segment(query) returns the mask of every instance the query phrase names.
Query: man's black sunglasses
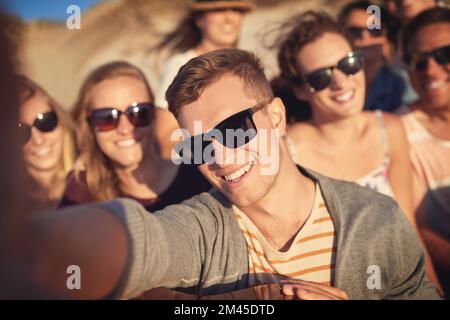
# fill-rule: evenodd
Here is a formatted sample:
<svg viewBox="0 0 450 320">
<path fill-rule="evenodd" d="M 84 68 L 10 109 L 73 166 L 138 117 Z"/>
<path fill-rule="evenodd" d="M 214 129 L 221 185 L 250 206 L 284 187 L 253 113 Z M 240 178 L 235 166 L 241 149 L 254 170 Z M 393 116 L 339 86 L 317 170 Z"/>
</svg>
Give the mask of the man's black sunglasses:
<svg viewBox="0 0 450 320">
<path fill-rule="evenodd" d="M 367 31 L 371 37 L 375 38 L 383 36 L 383 29 L 374 28 L 374 29 L 365 28 L 354 26 L 350 26 L 352 27 L 346 27 L 345 32 L 349 38 L 353 40 L 361 39 L 363 38 L 363 34 L 366 30 Z"/>
<path fill-rule="evenodd" d="M 200 165 L 210 162 L 214 154 L 214 150 L 212 150 L 212 139 L 216 140 L 220 143 L 228 148 L 233 149 L 243 146 L 252 140 L 257 134 L 257 129 L 253 119 L 253 114 L 265 107 L 268 103 L 261 103 L 237 113 L 229 117 L 222 121 L 212 129 L 202 134 L 196 135 L 186 139 L 175 146 L 175 151 L 181 158 L 184 164 Z"/>
<path fill-rule="evenodd" d="M 93 129 L 97 131 L 109 131 L 114 129 L 118 126 L 121 114 L 125 114 L 129 120 L 135 127 L 144 127 L 149 125 L 153 119 L 154 115 L 154 105 L 151 103 L 132 103 L 125 111 L 121 111 L 115 108 L 110 107 L 106 108 L 95 109 L 90 111 L 87 118 L 88 122 Z"/>
<path fill-rule="evenodd" d="M 336 66 L 324 67 L 309 73 L 299 78 L 299 83 L 307 83 L 310 87 L 312 92 L 322 90 L 328 87 L 331 83 L 333 75 L 333 71 L 336 67 L 338 69 L 347 75 L 354 75 L 362 69 L 364 65 L 364 61 L 363 57 L 361 53 L 357 51 L 352 51 L 344 58 L 339 61 Z"/>
<path fill-rule="evenodd" d="M 31 136 L 31 130 L 33 126 L 42 132 L 51 132 L 57 127 L 58 123 L 58 118 L 56 112 L 51 111 L 44 113 L 39 113 L 34 120 L 32 125 L 27 124 L 19 122 L 18 126 L 21 133 L 22 143 L 25 144 L 28 142 Z"/>
<path fill-rule="evenodd" d="M 436 49 L 429 52 L 421 52 L 405 55 L 403 60 L 409 69 L 413 71 L 422 71 L 426 69 L 428 65 L 428 57 L 432 57 L 438 64 L 443 65 L 450 63 L 450 44 Z"/>
</svg>

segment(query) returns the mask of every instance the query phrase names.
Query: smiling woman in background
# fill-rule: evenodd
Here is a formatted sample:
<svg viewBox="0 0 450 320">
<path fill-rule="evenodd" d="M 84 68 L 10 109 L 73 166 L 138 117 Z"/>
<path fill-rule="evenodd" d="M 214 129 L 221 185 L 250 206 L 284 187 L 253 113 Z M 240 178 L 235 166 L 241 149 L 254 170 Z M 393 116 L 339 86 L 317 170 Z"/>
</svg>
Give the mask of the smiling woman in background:
<svg viewBox="0 0 450 320">
<path fill-rule="evenodd" d="M 175 165 L 172 161 L 161 158 L 156 151 L 155 129 L 154 122 L 163 110 L 155 108 L 153 94 L 143 73 L 136 67 L 126 62 L 119 61 L 103 65 L 92 72 L 83 83 L 73 114 L 78 130 L 78 147 L 80 151 L 80 158 L 75 171 L 71 174 L 68 186 L 60 206 L 114 199 L 120 196 L 132 198 L 138 201 L 148 210 L 153 212 L 170 204 L 178 203 L 196 194 L 207 191 L 211 188 L 195 167 Z"/>
<path fill-rule="evenodd" d="M 309 120 L 292 125 L 288 130 L 288 141 L 291 141 L 291 155 L 298 164 L 333 178 L 341 180 L 352 181 L 394 198 L 410 222 L 417 228 L 416 221 L 413 214 L 412 183 L 412 168 L 409 158 L 409 147 L 405 131 L 400 119 L 396 116 L 378 111 L 363 111 L 365 95 L 365 79 L 363 69 L 364 63 L 361 53 L 353 49 L 340 25 L 325 13 L 309 11 L 292 18 L 288 23 L 292 25 L 291 31 L 282 41 L 279 51 L 278 59 L 282 77 L 291 84 L 291 88 L 298 98 L 307 102 L 311 109 L 311 116 Z M 436 283 L 433 266 L 427 258 L 429 276 Z"/>
<path fill-rule="evenodd" d="M 38 85 L 24 76 L 19 76 L 20 106 L 20 121 L 19 126 L 21 130 L 23 141 L 23 155 L 27 173 L 26 194 L 27 211 L 32 211 L 49 208 L 56 207 L 65 189 L 66 175 L 72 168 L 74 154 L 72 138 L 72 126 L 69 118 L 56 101 L 52 98 Z"/>
<path fill-rule="evenodd" d="M 298 163 L 328 176 L 343 180 L 353 181 L 395 198 L 412 222 L 411 212 L 411 167 L 408 157 L 408 145 L 401 121 L 395 116 L 379 112 L 363 112 L 365 93 L 364 61 L 360 52 L 353 50 L 339 24 L 326 14 L 312 11 L 308 11 L 293 18 L 288 22 L 292 27 L 280 46 L 278 58 L 282 78 L 291 85 L 291 88 L 299 100 L 306 101 L 311 109 L 311 118 L 307 121 L 295 123 L 288 131 L 294 160 Z"/>
<path fill-rule="evenodd" d="M 169 49 L 173 54 L 166 62 L 163 68 L 156 93 L 155 105 L 165 110 L 156 124 L 156 132 L 160 146 L 160 152 L 167 157 L 173 145 L 164 145 L 163 141 L 165 136 L 170 135 L 173 130 L 178 128 L 178 123 L 171 113 L 167 110 L 168 106 L 165 96 L 166 91 L 180 68 L 182 66 L 191 59 L 197 56 L 213 50 L 236 47 L 238 42 L 244 13 L 252 9 L 253 5 L 249 2 L 240 0 L 236 1 L 221 1 L 195 0 L 190 5 L 190 12 L 173 31 L 166 35 L 162 41 L 156 48 L 158 50 Z"/>
</svg>

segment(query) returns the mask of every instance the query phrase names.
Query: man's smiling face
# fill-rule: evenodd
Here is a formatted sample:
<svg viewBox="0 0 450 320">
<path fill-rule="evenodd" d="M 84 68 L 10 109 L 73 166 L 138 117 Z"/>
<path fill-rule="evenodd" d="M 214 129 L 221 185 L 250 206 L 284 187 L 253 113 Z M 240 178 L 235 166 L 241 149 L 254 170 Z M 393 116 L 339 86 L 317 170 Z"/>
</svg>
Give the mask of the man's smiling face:
<svg viewBox="0 0 450 320">
<path fill-rule="evenodd" d="M 271 140 L 272 135 L 278 129 L 284 130 L 284 123 L 278 119 L 281 102 L 278 98 L 270 102 L 264 108 L 253 115 L 253 119 L 257 129 L 257 136 L 248 143 L 235 149 L 226 147 L 216 140 L 211 141 L 214 151 L 214 157 L 211 163 L 200 165 L 199 169 L 204 176 L 233 203 L 238 206 L 243 207 L 254 204 L 263 198 L 268 193 L 275 181 L 278 173 L 278 164 L 271 174 L 264 174 L 264 164 L 268 164 L 266 156 L 270 155 L 270 165 L 279 161 L 280 153 L 278 146 L 279 140 L 277 135 Z M 196 123 L 201 123 L 203 133 L 213 128 L 223 120 L 239 112 L 254 106 L 262 102 L 248 96 L 244 83 L 239 77 L 231 74 L 226 74 L 212 84 L 205 88 L 197 100 L 182 107 L 178 116 L 178 120 L 182 128 L 187 130 L 192 136 L 200 133 L 195 130 Z M 276 126 L 281 123 L 281 128 Z"/>
<path fill-rule="evenodd" d="M 446 109 L 450 108 L 450 64 L 438 64 L 433 58 L 429 57 L 426 66 L 423 70 L 410 71 L 411 83 L 428 109 L 433 110 Z M 427 26 L 418 31 L 412 44 L 409 53 L 417 53 L 428 52 L 450 45 L 450 23 L 435 23 Z"/>
</svg>

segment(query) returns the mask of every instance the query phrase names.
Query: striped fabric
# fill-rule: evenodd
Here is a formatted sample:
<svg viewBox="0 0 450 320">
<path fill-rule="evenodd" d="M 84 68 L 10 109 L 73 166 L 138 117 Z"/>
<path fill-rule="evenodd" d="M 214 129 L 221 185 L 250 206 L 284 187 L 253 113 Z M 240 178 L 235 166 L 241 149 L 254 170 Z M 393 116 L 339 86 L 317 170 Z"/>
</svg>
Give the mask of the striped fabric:
<svg viewBox="0 0 450 320">
<path fill-rule="evenodd" d="M 319 187 L 316 185 L 315 198 L 313 208 L 309 217 L 302 228 L 298 233 L 288 251 L 283 252 L 273 249 L 261 233 L 249 218 L 244 213 L 234 206 L 234 211 L 239 223 L 240 228 L 244 235 L 247 244 L 249 255 L 250 285 L 255 285 L 273 283 L 277 282 L 282 279 L 299 279 L 332 285 L 334 275 L 336 244 L 335 246 L 336 234 L 333 222 L 325 204 Z"/>
</svg>

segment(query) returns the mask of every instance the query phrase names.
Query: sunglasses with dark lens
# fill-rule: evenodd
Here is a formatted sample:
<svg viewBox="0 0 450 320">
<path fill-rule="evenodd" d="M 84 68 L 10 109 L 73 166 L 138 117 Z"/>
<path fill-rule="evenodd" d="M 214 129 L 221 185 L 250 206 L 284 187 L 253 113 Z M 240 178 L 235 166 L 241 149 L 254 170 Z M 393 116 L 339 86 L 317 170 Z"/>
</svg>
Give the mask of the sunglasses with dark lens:
<svg viewBox="0 0 450 320">
<path fill-rule="evenodd" d="M 428 58 L 431 57 L 440 65 L 450 64 L 450 44 L 436 49 L 429 52 L 422 52 L 416 53 L 409 55 L 405 55 L 404 61 L 408 68 L 413 71 L 422 71 L 426 69 L 428 65 Z"/>
<path fill-rule="evenodd" d="M 53 131 L 57 127 L 58 123 L 58 118 L 56 112 L 51 111 L 44 113 L 39 113 L 34 120 L 32 125 L 27 124 L 19 122 L 19 128 L 22 139 L 23 144 L 27 143 L 31 136 L 31 131 L 32 127 L 36 128 L 40 131 L 45 133 Z"/>
<path fill-rule="evenodd" d="M 378 28 L 373 29 L 365 28 L 354 26 L 345 29 L 345 33 L 347 34 L 349 38 L 353 40 L 361 39 L 363 38 L 363 34 L 366 30 L 367 31 L 371 37 L 375 38 L 383 36 L 383 29 L 376 29 Z"/>
<path fill-rule="evenodd" d="M 238 148 L 250 142 L 257 134 L 257 129 L 253 119 L 253 114 L 265 107 L 268 103 L 261 103 L 233 115 L 222 121 L 212 129 L 202 134 L 196 135 L 186 139 L 175 146 L 175 151 L 180 157 L 184 164 L 199 165 L 211 162 L 214 155 L 214 151 L 211 144 L 213 139 L 216 140 L 227 148 L 234 149 Z"/>
<path fill-rule="evenodd" d="M 353 75 L 360 71 L 364 65 L 364 60 L 361 52 L 354 51 L 349 53 L 346 57 L 338 61 L 337 65 L 318 69 L 300 78 L 300 83 L 307 83 L 310 87 L 312 92 L 319 91 L 324 89 L 328 87 L 331 83 L 333 75 L 333 71 L 336 67 L 338 69 L 348 76 Z"/>
<path fill-rule="evenodd" d="M 122 114 L 125 114 L 132 125 L 136 127 L 144 127 L 149 125 L 152 121 L 154 117 L 154 105 L 151 103 L 132 103 L 125 111 L 121 111 L 115 108 L 103 108 L 91 110 L 88 114 L 87 120 L 92 128 L 97 131 L 109 131 L 117 128 Z"/>
</svg>

